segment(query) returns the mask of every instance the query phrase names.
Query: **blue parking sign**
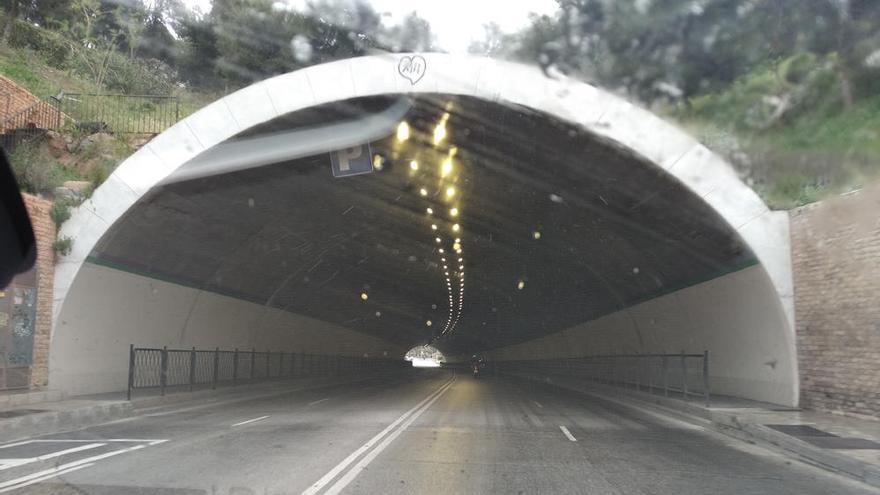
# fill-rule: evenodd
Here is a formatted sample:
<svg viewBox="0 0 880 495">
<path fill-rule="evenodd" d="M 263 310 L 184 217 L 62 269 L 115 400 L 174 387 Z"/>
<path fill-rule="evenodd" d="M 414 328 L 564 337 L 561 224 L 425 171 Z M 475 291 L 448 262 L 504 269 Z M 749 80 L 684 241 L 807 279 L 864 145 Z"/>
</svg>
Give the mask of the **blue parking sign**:
<svg viewBox="0 0 880 495">
<path fill-rule="evenodd" d="M 330 152 L 331 158 L 331 169 L 334 177 L 342 177 L 359 175 L 373 172 L 372 157 L 372 153 L 369 143 L 353 146 L 352 147 Z"/>
</svg>

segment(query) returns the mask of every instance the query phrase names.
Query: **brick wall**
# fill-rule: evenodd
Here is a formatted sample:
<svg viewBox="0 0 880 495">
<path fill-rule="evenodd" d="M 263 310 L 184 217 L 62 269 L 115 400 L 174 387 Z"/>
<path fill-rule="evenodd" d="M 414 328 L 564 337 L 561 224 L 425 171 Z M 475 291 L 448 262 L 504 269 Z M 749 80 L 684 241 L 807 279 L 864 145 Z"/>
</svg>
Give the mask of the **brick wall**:
<svg viewBox="0 0 880 495">
<path fill-rule="evenodd" d="M 36 318 L 34 332 L 33 353 L 31 373 L 31 387 L 45 387 L 48 382 L 49 341 L 51 332 L 53 296 L 54 256 L 52 245 L 55 239 L 55 226 L 50 216 L 52 202 L 24 193 L 22 195 L 32 223 L 37 243 L 37 258 L 36 262 L 37 288 Z"/>
<path fill-rule="evenodd" d="M 54 129 L 58 127 L 59 114 L 56 108 L 49 103 L 42 100 L 8 78 L 0 75 L 0 122 L 4 121 L 9 117 L 16 117 L 7 125 L 0 125 L 0 131 L 5 132 L 7 127 L 11 128 L 22 127 L 32 124 L 40 128 Z M 30 109 L 26 112 L 21 114 L 25 109 Z"/>
<path fill-rule="evenodd" d="M 795 313 L 801 385 L 801 405 L 807 408 L 876 417 L 880 416 L 880 185 L 791 211 L 791 238 L 795 295 Z"/>
</svg>

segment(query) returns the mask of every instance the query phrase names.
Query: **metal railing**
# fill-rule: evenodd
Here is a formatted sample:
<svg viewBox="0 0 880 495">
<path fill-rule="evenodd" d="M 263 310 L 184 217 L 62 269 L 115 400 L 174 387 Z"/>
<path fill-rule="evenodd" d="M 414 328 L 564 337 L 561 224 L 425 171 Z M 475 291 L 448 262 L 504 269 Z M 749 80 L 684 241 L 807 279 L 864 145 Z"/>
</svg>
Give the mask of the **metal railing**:
<svg viewBox="0 0 880 495">
<path fill-rule="evenodd" d="M 708 408 L 710 400 L 709 351 L 698 354 L 639 354 L 601 355 L 573 358 L 541 360 L 499 361 L 491 363 L 499 372 L 531 378 L 564 378 L 632 389 L 649 393 L 679 396 L 685 399 L 693 397 L 702 398 Z"/>
<path fill-rule="evenodd" d="M 389 370 L 407 367 L 409 363 L 402 360 L 275 351 L 237 350 L 212 350 L 153 348 L 136 348 L 131 344 L 129 352 L 128 385 L 127 397 L 130 401 L 134 389 L 158 389 L 163 396 L 168 388 L 188 388 L 191 392 L 196 386 L 214 388 L 223 383 L 234 385 L 239 383 L 289 378 L 337 376 L 350 374 Z"/>
<path fill-rule="evenodd" d="M 180 108 L 179 99 L 175 96 L 151 95 L 101 94 L 66 93 L 60 96 L 61 111 L 75 119 L 77 128 L 89 132 L 109 132 L 117 134 L 158 134 L 177 122 L 180 117 Z"/>
</svg>

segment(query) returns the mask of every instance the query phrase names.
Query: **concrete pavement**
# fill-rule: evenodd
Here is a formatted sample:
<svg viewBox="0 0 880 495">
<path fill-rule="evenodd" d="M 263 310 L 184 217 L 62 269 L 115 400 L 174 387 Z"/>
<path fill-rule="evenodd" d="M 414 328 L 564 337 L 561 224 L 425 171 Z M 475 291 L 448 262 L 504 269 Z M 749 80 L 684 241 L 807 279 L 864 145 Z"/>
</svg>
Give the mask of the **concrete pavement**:
<svg viewBox="0 0 880 495">
<path fill-rule="evenodd" d="M 425 370 L 391 379 L 375 379 L 242 401 L 159 411 L 69 433 L 43 436 L 0 446 L 0 493 L 155 494 L 451 493 L 787 493 L 795 494 L 878 493 L 869 487 L 699 427 L 659 415 L 525 381 L 486 376 L 478 380 L 442 370 Z"/>
</svg>

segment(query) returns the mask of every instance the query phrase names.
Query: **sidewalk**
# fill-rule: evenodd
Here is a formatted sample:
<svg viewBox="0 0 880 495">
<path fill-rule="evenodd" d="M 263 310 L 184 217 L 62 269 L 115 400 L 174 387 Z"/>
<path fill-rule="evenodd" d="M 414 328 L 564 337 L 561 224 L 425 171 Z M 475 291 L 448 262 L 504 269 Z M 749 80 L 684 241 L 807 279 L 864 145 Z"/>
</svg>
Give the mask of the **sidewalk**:
<svg viewBox="0 0 880 495">
<path fill-rule="evenodd" d="M 298 378 L 258 383 L 242 383 L 237 386 L 219 387 L 215 390 L 204 389 L 191 392 L 187 389 L 170 391 L 161 397 L 157 391 L 138 391 L 131 401 L 127 401 L 125 392 L 72 397 L 66 398 L 56 392 L 33 392 L 0 396 L 0 442 L 8 442 L 34 436 L 71 431 L 137 415 L 151 410 L 190 403 L 196 408 L 212 404 L 250 400 L 303 390 L 319 388 L 368 379 L 371 376 L 340 376 L 333 377 Z"/>
<path fill-rule="evenodd" d="M 595 384 L 586 384 L 555 377 L 542 383 L 580 392 L 610 401 L 650 408 L 692 423 L 696 423 L 733 437 L 792 455 L 805 462 L 847 475 L 870 485 L 880 488 L 880 420 L 862 419 L 834 414 L 810 411 L 726 396 L 712 396 L 709 408 L 700 400 L 653 394 L 647 392 Z"/>
</svg>

